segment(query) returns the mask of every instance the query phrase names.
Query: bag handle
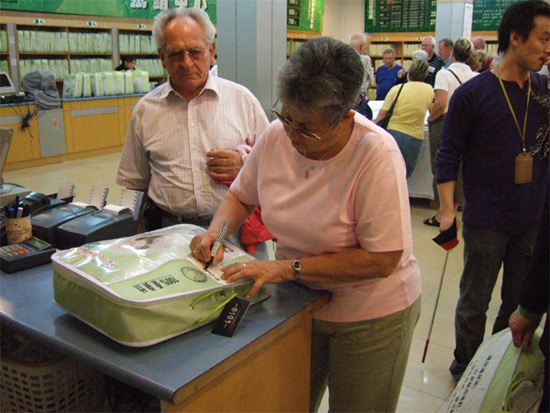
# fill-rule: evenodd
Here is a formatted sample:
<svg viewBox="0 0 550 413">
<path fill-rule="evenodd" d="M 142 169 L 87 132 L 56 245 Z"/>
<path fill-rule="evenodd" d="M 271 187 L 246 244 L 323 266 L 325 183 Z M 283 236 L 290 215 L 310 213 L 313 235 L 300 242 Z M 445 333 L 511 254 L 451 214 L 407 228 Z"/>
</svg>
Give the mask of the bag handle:
<svg viewBox="0 0 550 413">
<path fill-rule="evenodd" d="M 397 95 L 392 104 L 386 115 L 387 116 L 392 116 L 393 112 L 395 106 L 399 96 L 405 84 L 402 84 L 399 90 Z"/>
<path fill-rule="evenodd" d="M 456 74 L 456 73 L 451 70 L 452 69 L 447 69 L 448 71 L 452 73 L 459 83 L 461 86 L 462 84 L 462 83 L 460 79 Z"/>
</svg>

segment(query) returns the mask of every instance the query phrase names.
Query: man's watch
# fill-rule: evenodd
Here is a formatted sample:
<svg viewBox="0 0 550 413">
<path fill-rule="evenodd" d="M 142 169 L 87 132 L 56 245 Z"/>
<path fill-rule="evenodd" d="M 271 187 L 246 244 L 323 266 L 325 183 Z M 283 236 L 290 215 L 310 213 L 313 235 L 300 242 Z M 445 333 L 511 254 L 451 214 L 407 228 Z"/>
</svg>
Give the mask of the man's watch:
<svg viewBox="0 0 550 413">
<path fill-rule="evenodd" d="M 301 276 L 301 259 L 295 259 L 292 264 L 292 268 L 294 272 L 296 279 L 296 281 L 299 281 Z"/>
</svg>

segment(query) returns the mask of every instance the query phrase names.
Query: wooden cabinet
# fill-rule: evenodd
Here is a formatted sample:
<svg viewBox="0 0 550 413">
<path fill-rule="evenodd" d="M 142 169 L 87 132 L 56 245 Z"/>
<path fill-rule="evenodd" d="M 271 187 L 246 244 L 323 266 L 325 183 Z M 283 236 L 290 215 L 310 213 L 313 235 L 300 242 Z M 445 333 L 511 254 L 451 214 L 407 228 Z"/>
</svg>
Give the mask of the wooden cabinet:
<svg viewBox="0 0 550 413">
<path fill-rule="evenodd" d="M 305 42 L 309 39 L 315 37 L 321 36 L 321 33 L 315 32 L 304 31 L 300 31 L 288 30 L 287 33 L 287 58 L 289 58 L 297 49 L 301 44 Z"/>
<path fill-rule="evenodd" d="M 29 161 L 35 160 L 40 158 L 40 147 L 37 116 L 35 105 L 9 105 L 4 106 L 0 106 L 0 127 L 12 129 L 14 131 L 6 162 L 6 170 L 10 170 L 9 165 Z M 28 118 L 28 127 L 22 130 L 22 122 L 23 118 Z"/>
</svg>

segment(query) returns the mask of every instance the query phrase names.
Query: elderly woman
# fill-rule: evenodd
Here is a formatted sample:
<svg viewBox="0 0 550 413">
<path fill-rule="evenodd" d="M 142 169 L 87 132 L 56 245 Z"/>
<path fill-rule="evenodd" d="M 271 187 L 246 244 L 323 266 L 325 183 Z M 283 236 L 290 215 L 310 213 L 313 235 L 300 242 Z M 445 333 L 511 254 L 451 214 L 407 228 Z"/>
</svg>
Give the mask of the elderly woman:
<svg viewBox="0 0 550 413">
<path fill-rule="evenodd" d="M 440 70 L 436 76 L 434 88 L 435 90 L 435 101 L 428 118 L 429 126 L 430 151 L 432 172 L 434 176 L 433 182 L 434 196 L 439 211 L 433 217 L 422 220 L 424 224 L 431 226 L 439 227 L 440 212 L 439 207 L 439 201 L 435 177 L 437 173 L 435 162 L 435 156 L 440 146 L 441 140 L 441 130 L 447 111 L 450 99 L 456 89 L 462 84 L 478 74 L 474 72 L 468 63 L 474 58 L 475 52 L 474 47 L 471 41 L 464 38 L 460 38 L 455 42 L 451 58 L 451 63 L 448 68 Z M 456 182 L 454 196 L 455 210 L 463 203 L 462 184 L 462 173 L 458 173 Z"/>
<path fill-rule="evenodd" d="M 408 74 L 408 83 L 393 87 L 389 92 L 377 117 L 376 122 L 381 122 L 386 116 L 394 101 L 396 101 L 392 116 L 387 128 L 389 133 L 394 137 L 400 149 L 405 161 L 407 178 L 411 176 L 415 168 L 420 151 L 424 134 L 424 127 L 427 110 L 431 108 L 434 100 L 434 92 L 432 86 L 424 82 L 429 70 L 428 62 L 419 58 L 411 64 Z"/>
<path fill-rule="evenodd" d="M 311 412 L 318 408 L 328 382 L 331 411 L 395 411 L 403 379 L 413 332 L 420 310 L 420 275 L 416 260 L 412 254 L 410 215 L 404 164 L 398 148 L 391 136 L 352 109 L 362 81 L 362 65 L 358 54 L 349 46 L 337 40 L 320 37 L 304 43 L 278 73 L 278 100 L 272 108 L 277 119 L 270 125 L 252 151 L 217 212 L 207 232 L 194 238 L 190 244 L 196 258 L 207 261 L 216 236 L 226 219 L 230 224 L 230 230 L 235 229 L 260 203 L 265 224 L 277 239 L 276 261 L 258 261 L 225 267 L 223 278 L 229 282 L 249 278 L 255 281 L 249 295 L 253 296 L 263 284 L 297 281 L 315 289 L 326 289 L 332 293 L 330 302 L 313 314 L 311 389 Z M 213 263 L 219 262 L 222 257 L 219 251 Z"/>
</svg>

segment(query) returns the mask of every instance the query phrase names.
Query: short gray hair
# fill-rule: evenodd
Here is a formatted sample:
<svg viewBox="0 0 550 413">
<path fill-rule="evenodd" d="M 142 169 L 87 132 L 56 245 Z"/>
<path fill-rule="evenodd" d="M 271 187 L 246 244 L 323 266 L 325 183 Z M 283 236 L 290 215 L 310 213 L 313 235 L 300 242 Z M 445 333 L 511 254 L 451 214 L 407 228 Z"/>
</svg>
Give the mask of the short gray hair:
<svg viewBox="0 0 550 413">
<path fill-rule="evenodd" d="M 396 53 L 394 49 L 392 48 L 388 48 L 383 51 L 383 56 L 387 54 L 394 54 L 392 55 L 396 56 Z"/>
<path fill-rule="evenodd" d="M 421 49 L 417 49 L 419 50 L 414 51 L 411 56 L 413 60 L 423 60 L 427 61 L 428 59 L 428 53 Z"/>
<path fill-rule="evenodd" d="M 409 74 L 409 79 L 412 81 L 424 81 L 428 74 L 429 69 L 429 65 L 427 61 L 422 59 L 418 59 L 413 62 L 410 67 L 408 72 Z"/>
<path fill-rule="evenodd" d="M 195 20 L 202 28 L 205 34 L 205 41 L 207 46 L 213 43 L 215 38 L 216 30 L 207 13 L 200 8 L 190 7 L 189 8 L 181 7 L 176 9 L 167 9 L 159 13 L 154 19 L 152 31 L 154 40 L 159 48 L 164 48 L 164 43 L 165 29 L 169 22 L 176 18 L 189 17 Z"/>
<path fill-rule="evenodd" d="M 363 76 L 363 65 L 357 52 L 348 45 L 340 41 L 326 37 L 313 38 L 302 44 L 287 62 L 280 69 L 277 78 L 277 95 L 284 105 L 303 112 L 311 112 L 321 110 L 326 112 L 327 124 L 334 124 L 354 107 L 362 84 Z"/>
</svg>

